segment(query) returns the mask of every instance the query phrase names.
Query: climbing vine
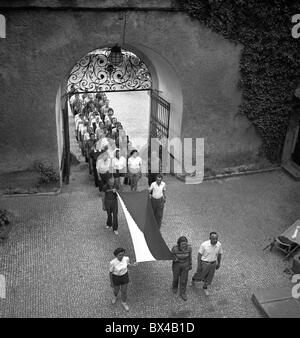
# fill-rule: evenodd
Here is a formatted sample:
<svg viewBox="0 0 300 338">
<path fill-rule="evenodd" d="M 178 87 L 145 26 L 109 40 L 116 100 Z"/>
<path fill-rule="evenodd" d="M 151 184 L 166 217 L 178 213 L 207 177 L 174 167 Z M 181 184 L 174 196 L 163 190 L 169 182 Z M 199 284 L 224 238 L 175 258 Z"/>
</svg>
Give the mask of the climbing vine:
<svg viewBox="0 0 300 338">
<path fill-rule="evenodd" d="M 299 1 L 287 0 L 178 0 L 182 9 L 192 17 L 197 19 L 203 24 L 232 42 L 242 44 L 243 48 L 240 63 L 240 69 L 241 79 L 239 83 L 243 99 L 240 108 L 240 112 L 244 113 L 256 128 L 263 140 L 263 151 L 272 162 L 279 162 L 283 146 L 290 113 L 293 108 L 294 93 L 300 82 L 300 40 L 294 39 L 290 33 L 293 26 L 291 19 L 293 15 L 300 13 L 300 6 Z"/>
</svg>

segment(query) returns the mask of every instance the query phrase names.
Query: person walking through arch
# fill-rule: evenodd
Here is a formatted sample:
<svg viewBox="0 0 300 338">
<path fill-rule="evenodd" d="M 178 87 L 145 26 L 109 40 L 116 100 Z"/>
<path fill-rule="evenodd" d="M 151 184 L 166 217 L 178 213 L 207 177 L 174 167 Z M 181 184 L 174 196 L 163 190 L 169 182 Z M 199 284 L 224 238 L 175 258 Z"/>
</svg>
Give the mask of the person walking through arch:
<svg viewBox="0 0 300 338">
<path fill-rule="evenodd" d="M 219 269 L 221 262 L 222 248 L 221 244 L 218 240 L 218 234 L 214 231 L 209 234 L 209 240 L 203 242 L 200 246 L 198 254 L 198 265 L 197 270 L 193 277 L 192 276 L 192 280 L 191 287 L 197 282 L 203 281 L 204 283 L 203 288 L 206 296 L 209 296 L 208 286 L 210 286 L 214 277 L 215 271 Z"/>
<path fill-rule="evenodd" d="M 115 258 L 110 261 L 109 274 L 110 280 L 110 284 L 113 289 L 114 296 L 111 303 L 115 304 L 116 303 L 119 291 L 121 290 L 121 301 L 122 305 L 126 311 L 129 311 L 129 308 L 127 304 L 127 291 L 129 280 L 128 267 L 132 266 L 136 266 L 137 264 L 136 262 L 131 264 L 128 256 L 125 256 L 125 249 L 121 247 L 114 250 L 114 254 Z"/>
<path fill-rule="evenodd" d="M 142 175 L 141 171 L 142 165 L 142 160 L 138 155 L 138 151 L 135 149 L 134 149 L 130 152 L 130 156 L 128 160 L 128 174 L 130 181 L 131 192 L 132 191 L 137 191 L 138 180 L 140 179 Z"/>
<path fill-rule="evenodd" d="M 188 280 L 188 274 L 192 267 L 192 247 L 188 243 L 188 239 L 184 236 L 180 236 L 177 241 L 177 245 L 173 246 L 172 251 L 175 257 L 172 263 L 173 280 L 172 287 L 173 293 L 177 295 L 178 289 L 178 283 L 179 285 L 179 290 L 180 296 L 185 302 L 187 299 L 186 292 L 186 288 Z"/>
</svg>

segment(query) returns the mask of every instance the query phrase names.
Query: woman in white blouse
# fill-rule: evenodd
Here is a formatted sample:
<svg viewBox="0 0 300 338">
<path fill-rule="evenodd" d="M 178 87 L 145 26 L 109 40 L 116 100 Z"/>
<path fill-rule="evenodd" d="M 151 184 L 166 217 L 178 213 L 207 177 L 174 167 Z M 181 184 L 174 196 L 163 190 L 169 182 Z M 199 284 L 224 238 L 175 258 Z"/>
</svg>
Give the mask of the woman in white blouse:
<svg viewBox="0 0 300 338">
<path fill-rule="evenodd" d="M 120 150 L 117 148 L 115 151 L 115 156 L 112 160 L 113 175 L 118 186 L 121 191 L 123 186 L 125 174 L 127 167 L 127 165 L 126 160 L 124 156 L 120 155 Z"/>
<path fill-rule="evenodd" d="M 128 271 L 127 266 L 136 266 L 137 263 L 130 264 L 129 257 L 125 256 L 125 249 L 121 248 L 117 248 L 114 252 L 115 258 L 110 261 L 110 265 L 109 272 L 111 286 L 114 290 L 114 297 L 111 303 L 116 304 L 118 294 L 121 289 L 121 302 L 126 311 L 129 311 L 129 308 L 126 302 L 127 298 L 127 289 L 129 281 Z"/>
<path fill-rule="evenodd" d="M 131 151 L 130 156 L 128 160 L 128 172 L 130 180 L 131 190 L 132 191 L 136 191 L 137 189 L 137 184 L 142 175 L 141 171 L 142 165 L 142 160 L 138 155 L 138 151 L 134 149 L 134 150 Z"/>
</svg>

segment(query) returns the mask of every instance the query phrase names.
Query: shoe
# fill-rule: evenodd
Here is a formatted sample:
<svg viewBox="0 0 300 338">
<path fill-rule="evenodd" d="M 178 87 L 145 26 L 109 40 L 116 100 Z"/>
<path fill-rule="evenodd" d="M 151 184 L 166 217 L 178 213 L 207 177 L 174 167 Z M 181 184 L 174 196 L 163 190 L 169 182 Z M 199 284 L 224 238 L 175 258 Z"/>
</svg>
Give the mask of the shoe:
<svg viewBox="0 0 300 338">
<path fill-rule="evenodd" d="M 113 297 L 112 302 L 112 304 L 115 304 L 117 300 L 117 297 Z"/>
<path fill-rule="evenodd" d="M 105 226 L 106 229 L 111 229 L 111 227 L 109 226 Z"/>
<path fill-rule="evenodd" d="M 173 294 L 177 294 L 178 290 L 177 288 L 172 288 Z"/>
<path fill-rule="evenodd" d="M 127 302 L 122 302 L 122 304 L 125 310 L 128 311 L 129 311 L 129 308 L 127 304 L 125 303 Z"/>
<path fill-rule="evenodd" d="M 187 301 L 187 297 L 186 294 L 181 294 L 180 297 L 185 301 Z"/>
<path fill-rule="evenodd" d="M 204 289 L 204 292 L 206 296 L 209 296 L 210 294 L 208 290 L 209 289 Z"/>
<path fill-rule="evenodd" d="M 116 230 L 114 231 L 115 235 L 119 235 L 118 231 Z"/>
</svg>

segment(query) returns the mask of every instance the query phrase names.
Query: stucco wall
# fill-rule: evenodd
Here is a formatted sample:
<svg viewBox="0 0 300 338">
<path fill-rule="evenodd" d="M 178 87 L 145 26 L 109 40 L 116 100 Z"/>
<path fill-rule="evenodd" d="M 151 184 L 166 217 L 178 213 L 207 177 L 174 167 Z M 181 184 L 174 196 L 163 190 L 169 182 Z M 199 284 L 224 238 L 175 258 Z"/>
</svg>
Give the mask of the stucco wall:
<svg viewBox="0 0 300 338">
<path fill-rule="evenodd" d="M 38 159 L 44 162 L 58 167 L 58 144 L 56 121 L 56 97 L 59 86 L 65 81 L 74 64 L 89 51 L 122 42 L 123 30 L 123 21 L 118 11 L 37 9 L 31 10 L 5 8 L 1 12 L 6 15 L 7 24 L 6 39 L 0 39 L 0 106 L 2 119 L 0 124 L 1 146 L 0 150 L 1 156 L 0 171 L 23 170 L 30 166 L 32 161 Z M 181 137 L 205 137 L 205 166 L 216 167 L 252 162 L 258 151 L 260 140 L 245 117 L 236 115 L 242 94 L 237 90 L 238 69 L 241 46 L 235 46 L 190 18 L 187 14 L 176 11 L 127 11 L 125 43 L 158 54 L 173 71 L 171 78 L 176 77 L 174 85 L 178 91 L 182 93 L 183 113 L 182 118 L 178 112 L 182 109 L 177 101 L 178 124 L 182 120 Z M 164 82 L 163 70 L 158 73 L 161 88 Z M 166 98 L 172 101 L 172 95 L 164 88 Z"/>
</svg>

